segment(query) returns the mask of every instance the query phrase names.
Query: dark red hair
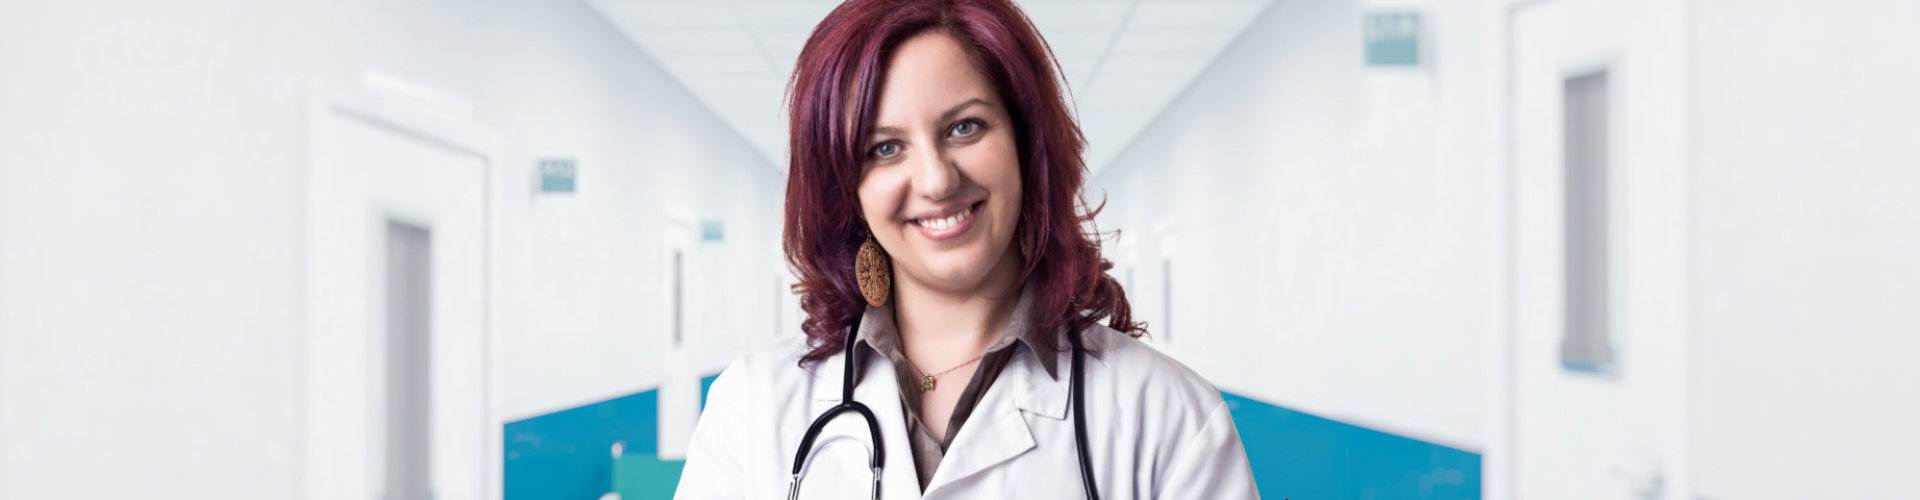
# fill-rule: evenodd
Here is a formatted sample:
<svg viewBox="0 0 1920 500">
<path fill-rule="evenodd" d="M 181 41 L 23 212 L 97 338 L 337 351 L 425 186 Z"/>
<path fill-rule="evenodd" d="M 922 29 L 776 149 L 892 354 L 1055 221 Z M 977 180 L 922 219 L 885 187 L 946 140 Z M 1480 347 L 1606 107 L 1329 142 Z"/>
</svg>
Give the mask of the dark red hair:
<svg viewBox="0 0 1920 500">
<path fill-rule="evenodd" d="M 807 363 L 825 358 L 844 348 L 846 329 L 864 312 L 865 304 L 856 284 L 853 258 L 869 231 L 858 209 L 857 188 L 886 65 L 894 49 L 910 37 L 931 31 L 953 36 L 970 53 L 975 67 L 993 83 L 1013 119 L 1025 196 L 1020 205 L 1031 249 L 1023 265 L 1020 282 L 1032 284 L 1031 323 L 1043 331 L 1079 332 L 1104 318 L 1111 327 L 1137 337 L 1145 332 L 1142 324 L 1133 321 L 1123 289 L 1106 272 L 1113 265 L 1099 254 L 1099 236 L 1091 225 L 1098 208 L 1089 208 L 1080 195 L 1087 173 L 1083 158 L 1085 139 L 1069 111 L 1056 59 L 1027 17 L 1009 0 L 850 0 L 837 7 L 815 28 L 800 55 L 789 86 L 790 162 L 784 220 L 783 248 L 788 262 L 801 281 L 795 288 L 808 319 L 802 324 L 811 348 L 801 361 Z M 1042 334 L 1033 339 L 1037 350 L 1064 350 L 1060 336 Z"/>
</svg>

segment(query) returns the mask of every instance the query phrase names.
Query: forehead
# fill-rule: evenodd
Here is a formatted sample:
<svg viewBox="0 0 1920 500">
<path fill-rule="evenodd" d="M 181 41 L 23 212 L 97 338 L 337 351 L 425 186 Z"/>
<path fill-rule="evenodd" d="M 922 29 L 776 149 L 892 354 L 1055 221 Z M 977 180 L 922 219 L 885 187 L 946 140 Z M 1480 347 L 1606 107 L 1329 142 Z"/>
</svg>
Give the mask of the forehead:
<svg viewBox="0 0 1920 500">
<path fill-rule="evenodd" d="M 966 48 L 950 35 L 935 31 L 914 36 L 901 44 L 894 52 L 888 64 L 886 76 L 877 104 L 876 122 L 885 125 L 892 121 L 910 119 L 929 113 L 938 113 L 970 98 L 991 99 L 994 95 L 990 81 L 976 67 Z"/>
</svg>

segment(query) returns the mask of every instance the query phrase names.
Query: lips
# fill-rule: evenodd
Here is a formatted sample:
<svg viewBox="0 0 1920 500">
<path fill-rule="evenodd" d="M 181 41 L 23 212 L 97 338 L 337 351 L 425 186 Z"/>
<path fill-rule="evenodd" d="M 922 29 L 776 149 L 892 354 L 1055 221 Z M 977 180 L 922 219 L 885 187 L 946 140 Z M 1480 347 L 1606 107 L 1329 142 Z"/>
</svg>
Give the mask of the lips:
<svg viewBox="0 0 1920 500">
<path fill-rule="evenodd" d="M 970 205 L 956 213 L 943 217 L 923 219 L 917 219 L 911 222 L 922 227 L 938 231 L 950 229 L 956 226 L 970 218 L 972 213 L 973 207 Z"/>
<path fill-rule="evenodd" d="M 922 235 L 928 239 L 937 242 L 953 239 L 966 233 L 971 227 L 975 219 L 974 213 L 985 201 L 981 201 L 956 209 L 947 209 L 944 214 L 913 219 L 908 222 L 917 228 Z"/>
</svg>

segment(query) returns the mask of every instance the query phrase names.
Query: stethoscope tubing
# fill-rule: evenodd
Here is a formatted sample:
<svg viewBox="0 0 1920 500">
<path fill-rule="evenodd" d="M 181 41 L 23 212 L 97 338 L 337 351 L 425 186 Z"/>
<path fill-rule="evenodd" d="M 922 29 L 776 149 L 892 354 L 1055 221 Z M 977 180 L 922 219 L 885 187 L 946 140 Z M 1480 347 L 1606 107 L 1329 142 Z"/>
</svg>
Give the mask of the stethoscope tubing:
<svg viewBox="0 0 1920 500">
<path fill-rule="evenodd" d="M 793 463 L 787 499 L 796 500 L 803 469 L 818 435 L 831 420 L 844 413 L 851 412 L 859 414 L 867 424 L 873 444 L 868 460 L 872 476 L 871 499 L 878 500 L 880 492 L 880 483 L 884 460 L 884 444 L 877 419 L 870 408 L 853 398 L 853 348 L 862 319 L 857 317 L 848 331 L 844 346 L 842 394 L 841 403 L 826 411 L 812 422 L 803 437 Z M 1084 411 L 1084 405 L 1081 339 L 1076 335 L 1067 335 L 1072 347 L 1070 397 L 1075 427 L 1076 453 L 1085 491 L 1089 500 L 1099 500 L 1091 465 Z"/>
<path fill-rule="evenodd" d="M 1098 500 L 1099 496 L 1093 474 L 1088 447 L 1087 427 L 1085 421 L 1082 361 L 1083 353 L 1080 336 L 1076 334 L 1068 334 L 1068 338 L 1072 349 L 1071 358 L 1071 372 L 1070 397 L 1075 427 L 1076 448 L 1084 489 L 1089 500 Z"/>
</svg>

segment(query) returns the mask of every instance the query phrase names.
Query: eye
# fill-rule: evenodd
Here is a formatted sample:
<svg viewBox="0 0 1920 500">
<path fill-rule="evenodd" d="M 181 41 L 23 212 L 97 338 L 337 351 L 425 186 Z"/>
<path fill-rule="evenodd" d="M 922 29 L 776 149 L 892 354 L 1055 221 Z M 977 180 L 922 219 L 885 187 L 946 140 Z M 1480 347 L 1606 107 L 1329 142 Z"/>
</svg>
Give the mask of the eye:
<svg viewBox="0 0 1920 500">
<path fill-rule="evenodd" d="M 877 159 L 883 159 L 891 157 L 898 154 L 900 150 L 900 144 L 892 142 L 888 142 L 873 147 L 869 152 L 869 157 Z"/>
<path fill-rule="evenodd" d="M 985 125 L 978 120 L 970 119 L 959 122 L 951 127 L 950 131 L 950 135 L 956 137 L 967 137 L 978 133 Z"/>
</svg>

